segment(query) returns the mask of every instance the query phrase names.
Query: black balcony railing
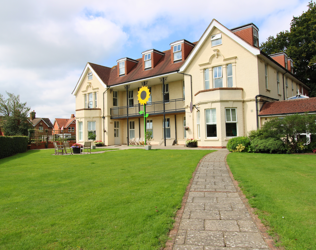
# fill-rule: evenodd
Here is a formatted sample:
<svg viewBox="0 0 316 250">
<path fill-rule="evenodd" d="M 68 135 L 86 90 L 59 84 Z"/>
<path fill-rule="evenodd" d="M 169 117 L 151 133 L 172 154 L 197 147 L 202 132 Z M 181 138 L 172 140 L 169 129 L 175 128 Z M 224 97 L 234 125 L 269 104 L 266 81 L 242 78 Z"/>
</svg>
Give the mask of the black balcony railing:
<svg viewBox="0 0 316 250">
<path fill-rule="evenodd" d="M 185 105 L 184 98 L 180 98 L 178 99 L 173 99 L 168 101 L 170 102 L 165 102 L 165 113 L 184 112 L 185 110 L 184 103 Z M 163 114 L 163 101 L 159 101 L 157 102 L 152 102 L 151 104 L 147 104 L 146 107 L 146 113 L 151 114 Z M 120 107 L 114 107 L 110 109 L 110 114 L 112 119 L 117 118 L 123 118 L 127 117 L 127 106 L 122 106 Z M 131 117 L 135 117 L 140 116 L 139 111 L 143 110 L 143 109 L 142 105 L 136 104 L 138 105 L 130 106 L 128 109 L 128 116 Z"/>
</svg>

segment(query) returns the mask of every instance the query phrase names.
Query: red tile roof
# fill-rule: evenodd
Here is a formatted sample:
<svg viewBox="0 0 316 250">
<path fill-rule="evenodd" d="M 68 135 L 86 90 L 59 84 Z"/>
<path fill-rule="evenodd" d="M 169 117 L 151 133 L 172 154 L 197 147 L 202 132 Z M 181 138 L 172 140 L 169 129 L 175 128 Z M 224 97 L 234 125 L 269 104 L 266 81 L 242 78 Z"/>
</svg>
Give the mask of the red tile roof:
<svg viewBox="0 0 316 250">
<path fill-rule="evenodd" d="M 171 58 L 172 55 L 171 50 L 163 51 L 165 54 L 154 68 L 148 70 L 144 70 L 143 62 L 142 58 L 138 59 L 137 58 L 138 64 L 126 75 L 118 77 L 117 70 L 118 70 L 116 65 L 111 69 L 107 67 L 95 64 L 89 63 L 105 84 L 109 86 L 118 84 L 132 81 L 139 80 L 150 77 L 177 71 L 181 67 L 185 60 L 180 62 L 172 63 Z"/>
<path fill-rule="evenodd" d="M 314 98 L 309 98 L 290 100 L 281 101 L 273 102 L 269 102 L 264 104 L 260 112 L 259 111 L 259 116 L 273 115 L 288 114 L 299 113 L 312 112 L 316 112 L 316 97 L 312 97 Z"/>
</svg>

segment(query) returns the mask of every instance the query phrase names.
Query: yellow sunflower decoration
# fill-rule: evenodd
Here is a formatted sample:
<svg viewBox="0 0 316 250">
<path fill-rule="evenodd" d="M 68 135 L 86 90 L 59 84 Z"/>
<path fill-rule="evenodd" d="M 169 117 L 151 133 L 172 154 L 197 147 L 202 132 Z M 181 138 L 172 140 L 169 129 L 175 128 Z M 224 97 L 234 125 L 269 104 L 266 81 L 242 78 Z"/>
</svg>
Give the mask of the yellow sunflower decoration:
<svg viewBox="0 0 316 250">
<path fill-rule="evenodd" d="M 148 101 L 150 97 L 150 93 L 148 88 L 147 86 L 143 86 L 143 88 L 142 86 L 138 92 L 138 100 L 141 105 L 145 105 Z"/>
</svg>

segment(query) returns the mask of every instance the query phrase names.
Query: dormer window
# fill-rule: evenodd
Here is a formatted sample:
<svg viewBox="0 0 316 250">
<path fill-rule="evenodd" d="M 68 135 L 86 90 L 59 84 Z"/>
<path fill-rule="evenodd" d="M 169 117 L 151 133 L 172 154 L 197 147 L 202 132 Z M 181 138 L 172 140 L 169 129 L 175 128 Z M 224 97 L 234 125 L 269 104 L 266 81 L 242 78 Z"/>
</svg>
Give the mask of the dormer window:
<svg viewBox="0 0 316 250">
<path fill-rule="evenodd" d="M 93 75 L 92 72 L 89 72 L 88 75 L 88 80 L 92 80 L 93 79 Z"/>
<path fill-rule="evenodd" d="M 125 61 L 121 62 L 119 62 L 119 75 L 122 76 L 120 75 L 125 75 Z"/>
<path fill-rule="evenodd" d="M 254 27 L 253 30 L 253 43 L 255 47 L 259 47 L 259 39 L 258 32 Z"/>
<path fill-rule="evenodd" d="M 151 60 L 151 54 L 145 54 L 144 57 L 144 61 L 145 69 L 151 68 L 152 67 Z"/>
<path fill-rule="evenodd" d="M 174 61 L 177 61 L 182 60 L 182 57 L 181 44 L 179 44 L 174 46 L 173 47 Z"/>
<path fill-rule="evenodd" d="M 212 46 L 214 46 L 221 45 L 222 43 L 222 36 L 221 34 L 217 34 L 212 36 L 211 35 L 211 40 Z"/>
</svg>

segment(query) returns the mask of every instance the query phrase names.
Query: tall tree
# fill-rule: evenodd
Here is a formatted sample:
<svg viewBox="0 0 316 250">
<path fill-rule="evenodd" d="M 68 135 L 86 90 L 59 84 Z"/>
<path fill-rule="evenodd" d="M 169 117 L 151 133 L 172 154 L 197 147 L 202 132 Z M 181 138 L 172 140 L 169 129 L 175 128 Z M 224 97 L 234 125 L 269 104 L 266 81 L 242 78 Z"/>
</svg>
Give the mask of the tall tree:
<svg viewBox="0 0 316 250">
<path fill-rule="evenodd" d="M 310 96 L 316 96 L 316 4 L 311 1 L 308 5 L 308 10 L 298 17 L 293 17 L 291 24 L 290 31 L 283 31 L 277 34 L 276 37 L 270 36 L 267 41 L 261 44 L 260 48 L 268 54 L 276 53 L 281 51 L 286 52 L 289 57 L 293 60 L 294 68 L 294 72 L 298 79 L 302 81 L 311 88 Z"/>
<path fill-rule="evenodd" d="M 28 129 L 32 127 L 28 120 L 28 114 L 31 108 L 26 107 L 26 102 L 21 104 L 19 95 L 15 96 L 14 94 L 7 92 L 8 97 L 6 100 L 0 93 L 0 115 L 4 117 L 2 117 L 2 126 L 5 136 L 18 135 L 28 135 Z"/>
</svg>

